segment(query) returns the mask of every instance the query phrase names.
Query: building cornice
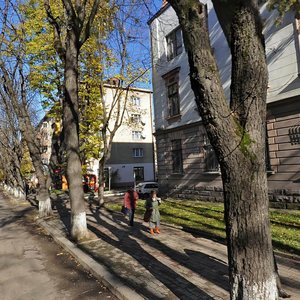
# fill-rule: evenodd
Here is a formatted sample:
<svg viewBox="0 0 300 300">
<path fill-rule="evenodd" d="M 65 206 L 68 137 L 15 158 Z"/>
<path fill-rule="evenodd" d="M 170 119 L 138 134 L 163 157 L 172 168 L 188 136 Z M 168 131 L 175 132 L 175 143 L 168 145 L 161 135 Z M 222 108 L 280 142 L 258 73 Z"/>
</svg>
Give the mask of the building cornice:
<svg viewBox="0 0 300 300">
<path fill-rule="evenodd" d="M 134 91 L 146 93 L 152 94 L 153 93 L 152 91 L 148 89 L 144 89 L 135 87 L 129 87 L 129 88 L 117 86 L 116 85 L 104 84 L 105 89 L 106 88 L 117 89 L 121 89 L 125 90 L 129 89 L 129 91 Z"/>
<path fill-rule="evenodd" d="M 150 18 L 147 22 L 148 25 L 150 26 L 150 25 L 153 21 L 155 19 L 159 16 L 170 7 L 170 4 L 169 3 L 165 4 L 165 5 L 161 7 L 161 9 Z"/>
<path fill-rule="evenodd" d="M 162 129 L 156 129 L 155 133 L 154 131 L 154 136 L 157 136 L 172 132 L 177 131 L 178 131 L 189 128 L 196 126 L 202 125 L 203 122 L 201 121 L 197 121 L 192 123 L 182 125 L 180 126 L 170 128 Z"/>
</svg>

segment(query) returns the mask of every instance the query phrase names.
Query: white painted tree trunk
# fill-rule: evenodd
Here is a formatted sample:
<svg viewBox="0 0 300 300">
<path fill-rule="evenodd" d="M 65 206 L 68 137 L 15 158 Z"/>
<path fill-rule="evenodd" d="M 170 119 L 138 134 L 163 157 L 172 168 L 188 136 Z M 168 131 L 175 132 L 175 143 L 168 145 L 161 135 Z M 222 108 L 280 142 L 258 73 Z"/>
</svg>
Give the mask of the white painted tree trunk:
<svg viewBox="0 0 300 300">
<path fill-rule="evenodd" d="M 15 198 L 19 198 L 19 193 L 18 188 L 13 188 L 13 194 Z"/>
<path fill-rule="evenodd" d="M 44 201 L 39 201 L 39 215 L 41 218 L 46 217 L 52 214 L 51 199 L 49 197 Z"/>
<path fill-rule="evenodd" d="M 240 276 L 234 276 L 234 281 L 232 285 L 232 300 L 236 300 L 240 299 L 247 300 L 273 300 L 278 299 L 278 292 L 275 273 L 271 278 L 265 278 L 265 281 L 256 283 L 250 282 Z"/>
<path fill-rule="evenodd" d="M 80 240 L 87 239 L 88 237 L 87 225 L 86 218 L 86 213 L 84 212 L 80 212 L 82 213 L 74 214 L 73 212 L 71 219 L 71 236 L 74 240 L 78 241 Z"/>
<path fill-rule="evenodd" d="M 26 195 L 23 190 L 19 189 L 18 192 L 18 198 L 23 201 L 26 200 Z"/>
</svg>

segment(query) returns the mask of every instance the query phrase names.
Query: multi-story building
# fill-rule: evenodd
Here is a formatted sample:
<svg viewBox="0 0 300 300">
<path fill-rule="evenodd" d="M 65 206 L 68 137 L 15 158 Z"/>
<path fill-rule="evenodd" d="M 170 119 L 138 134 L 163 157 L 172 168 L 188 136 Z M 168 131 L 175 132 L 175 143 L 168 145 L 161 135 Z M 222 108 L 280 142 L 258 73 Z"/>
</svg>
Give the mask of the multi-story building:
<svg viewBox="0 0 300 300">
<path fill-rule="evenodd" d="M 51 118 L 49 118 L 45 117 L 39 126 L 39 133 L 37 137 L 40 141 L 40 145 L 41 149 L 40 148 L 42 162 L 43 164 L 48 165 L 50 161 L 52 146 L 52 132 L 53 134 L 52 124 L 53 122 Z"/>
<path fill-rule="evenodd" d="M 121 93 L 123 98 L 127 97 L 127 102 L 122 124 L 118 129 L 113 139 L 111 153 L 110 157 L 106 164 L 106 176 L 107 186 L 114 187 L 119 187 L 132 186 L 138 182 L 145 181 L 152 181 L 155 179 L 154 160 L 154 154 L 152 108 L 152 91 L 138 88 L 130 88 Z M 43 163 L 47 165 L 50 161 L 52 146 L 52 137 L 55 124 L 53 119 L 46 116 L 41 122 L 38 137 L 40 140 L 41 150 Z M 116 99 L 116 93 L 120 93 L 121 88 L 113 85 L 105 84 L 105 102 L 107 105 L 107 112 L 111 109 L 111 105 Z M 88 172 L 89 176 L 97 177 L 99 169 L 99 161 L 95 159 L 91 159 L 88 164 Z M 109 125 L 111 129 L 114 125 L 117 108 L 113 110 Z M 121 105 L 119 111 L 123 110 L 124 101 L 120 101 Z"/>
<path fill-rule="evenodd" d="M 204 200 L 221 198 L 221 179 L 218 164 L 197 110 L 193 92 L 190 85 L 188 58 L 184 48 L 181 31 L 176 13 L 167 1 L 163 1 L 162 7 L 148 22 L 151 33 L 153 72 L 153 87 L 155 130 L 158 166 L 158 180 L 163 191 L 170 192 L 184 193 Z M 268 11 L 266 3 L 262 3 L 260 10 L 264 23 L 264 32 L 266 40 L 266 50 L 269 74 L 269 84 L 267 101 L 268 113 L 267 127 L 268 131 L 268 164 L 267 170 L 270 190 L 280 190 L 279 194 L 286 194 L 283 196 L 275 195 L 276 201 L 287 197 L 292 201 L 299 199 L 300 181 L 300 89 L 299 22 L 293 12 L 288 13 L 279 26 L 275 25 L 277 13 Z M 219 23 L 211 1 L 200 1 L 207 5 L 208 24 L 211 43 L 218 65 L 225 93 L 229 100 L 230 92 L 231 62 L 230 50 Z"/>
<path fill-rule="evenodd" d="M 153 181 L 155 178 L 154 161 L 152 107 L 152 91 L 138 88 L 130 88 L 128 91 L 123 93 L 127 100 L 126 108 L 122 124 L 115 134 L 112 144 L 111 154 L 109 159 L 106 163 L 106 176 L 107 184 L 109 183 L 111 187 L 119 187 L 132 186 L 138 182 L 145 181 Z M 105 100 L 109 110 L 112 102 L 119 87 L 111 85 L 105 85 Z M 93 161 L 90 167 L 94 174 L 98 174 L 98 161 Z M 114 116 L 110 122 L 110 127 L 114 126 Z"/>
</svg>

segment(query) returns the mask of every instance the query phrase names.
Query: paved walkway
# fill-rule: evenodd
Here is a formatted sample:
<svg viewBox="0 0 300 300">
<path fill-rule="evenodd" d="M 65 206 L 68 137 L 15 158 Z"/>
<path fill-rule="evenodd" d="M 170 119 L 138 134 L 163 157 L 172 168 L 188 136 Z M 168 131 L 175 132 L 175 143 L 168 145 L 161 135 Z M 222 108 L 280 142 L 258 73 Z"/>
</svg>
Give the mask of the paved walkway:
<svg viewBox="0 0 300 300">
<path fill-rule="evenodd" d="M 87 210 L 88 227 L 95 236 L 92 240 L 79 245 L 80 249 L 94 258 L 103 268 L 101 272 L 105 273 L 104 277 L 113 278 L 107 282 L 119 291 L 115 294 L 122 299 L 137 299 L 142 298 L 154 300 L 159 299 L 229 299 L 229 292 L 226 246 L 217 242 L 188 233 L 174 227 L 166 225 L 161 225 L 161 234 L 152 236 L 148 232 L 147 224 L 136 218 L 135 227 L 128 227 L 127 221 L 121 213 L 108 211 L 104 209 L 98 210 L 91 205 Z M 293 300 L 300 299 L 300 261 L 281 257 L 277 257 L 281 279 L 285 290 L 292 295 Z M 67 199 L 58 197 L 56 205 L 60 218 L 53 218 L 45 223 L 49 230 L 56 230 L 56 234 L 60 233 L 67 236 L 69 227 L 69 212 Z"/>
<path fill-rule="evenodd" d="M 197 236 L 166 224 L 161 226 L 161 234 L 152 236 L 148 232 L 148 226 L 140 219 L 136 219 L 135 227 L 129 227 L 125 218 L 121 213 L 108 211 L 104 209 L 98 210 L 92 205 L 87 208 L 88 227 L 92 234 L 93 238 L 86 242 L 76 245 L 67 238 L 70 227 L 69 202 L 65 195 L 60 195 L 53 202 L 56 208 L 54 217 L 37 221 L 63 248 L 69 252 L 90 272 L 98 279 L 107 285 L 114 294 L 120 299 L 136 300 L 143 299 L 167 299 L 171 300 L 176 299 L 198 300 L 207 299 L 229 299 L 229 291 L 226 246 L 217 242 Z M 276 257 L 279 264 L 279 271 L 284 289 L 291 294 L 293 300 L 300 300 L 300 261 L 290 259 L 282 257 Z"/>
<path fill-rule="evenodd" d="M 64 251 L 48 236 L 43 233 L 43 229 L 34 224 L 33 219 L 36 214 L 36 210 L 27 203 L 29 202 L 22 203 L 18 202 L 12 203 L 0 191 L 0 300 L 39 300 L 43 299 L 48 300 L 86 300 L 105 299 L 116 300 L 117 298 L 102 285 L 83 268 L 65 251 Z"/>
</svg>

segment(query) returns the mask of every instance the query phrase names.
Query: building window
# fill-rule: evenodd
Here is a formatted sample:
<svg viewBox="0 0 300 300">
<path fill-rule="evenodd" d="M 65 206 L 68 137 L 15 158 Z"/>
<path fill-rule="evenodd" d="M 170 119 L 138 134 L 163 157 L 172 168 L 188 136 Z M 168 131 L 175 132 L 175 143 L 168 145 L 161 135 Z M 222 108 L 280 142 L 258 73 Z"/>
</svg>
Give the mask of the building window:
<svg viewBox="0 0 300 300">
<path fill-rule="evenodd" d="M 169 117 L 175 116 L 180 114 L 179 99 L 179 95 L 178 82 L 176 82 L 174 83 L 169 85 L 168 88 L 168 101 Z"/>
<path fill-rule="evenodd" d="M 170 118 L 181 115 L 180 114 L 180 107 L 179 86 L 179 72 L 180 68 L 177 68 L 162 76 L 165 81 L 167 97 L 168 105 L 168 117 Z"/>
<path fill-rule="evenodd" d="M 172 150 L 172 172 L 175 173 L 179 173 L 179 174 L 183 173 L 183 165 L 182 152 L 181 139 L 171 140 Z"/>
<path fill-rule="evenodd" d="M 141 99 L 139 97 L 135 96 L 131 96 L 131 101 L 133 105 L 137 106 L 141 106 Z"/>
<path fill-rule="evenodd" d="M 47 122 L 43 122 L 42 126 L 43 128 L 47 128 L 48 127 L 48 123 Z"/>
<path fill-rule="evenodd" d="M 182 33 L 181 28 L 178 28 L 176 29 L 166 36 L 167 50 L 167 57 L 168 61 L 172 59 L 178 55 L 182 53 L 183 49 Z"/>
<path fill-rule="evenodd" d="M 143 148 L 133 148 L 133 157 L 143 157 L 144 155 Z"/>
<path fill-rule="evenodd" d="M 143 181 L 144 179 L 144 167 L 134 167 L 134 169 L 133 169 L 135 181 Z"/>
<path fill-rule="evenodd" d="M 205 136 L 204 134 L 203 139 L 204 154 L 205 164 L 205 172 L 211 173 L 220 172 L 220 167 L 214 150 L 206 134 Z"/>
<path fill-rule="evenodd" d="M 141 122 L 141 115 L 139 114 L 132 114 L 131 117 L 131 122 L 135 124 L 137 124 Z"/>
<path fill-rule="evenodd" d="M 140 131 L 132 131 L 132 139 L 135 140 L 141 140 L 142 138 L 142 132 Z"/>
<path fill-rule="evenodd" d="M 270 153 L 268 137 L 268 133 L 267 126 L 266 127 L 265 144 L 265 159 L 266 171 L 268 174 L 272 174 L 274 173 L 274 169 L 273 171 L 271 164 Z"/>
</svg>

